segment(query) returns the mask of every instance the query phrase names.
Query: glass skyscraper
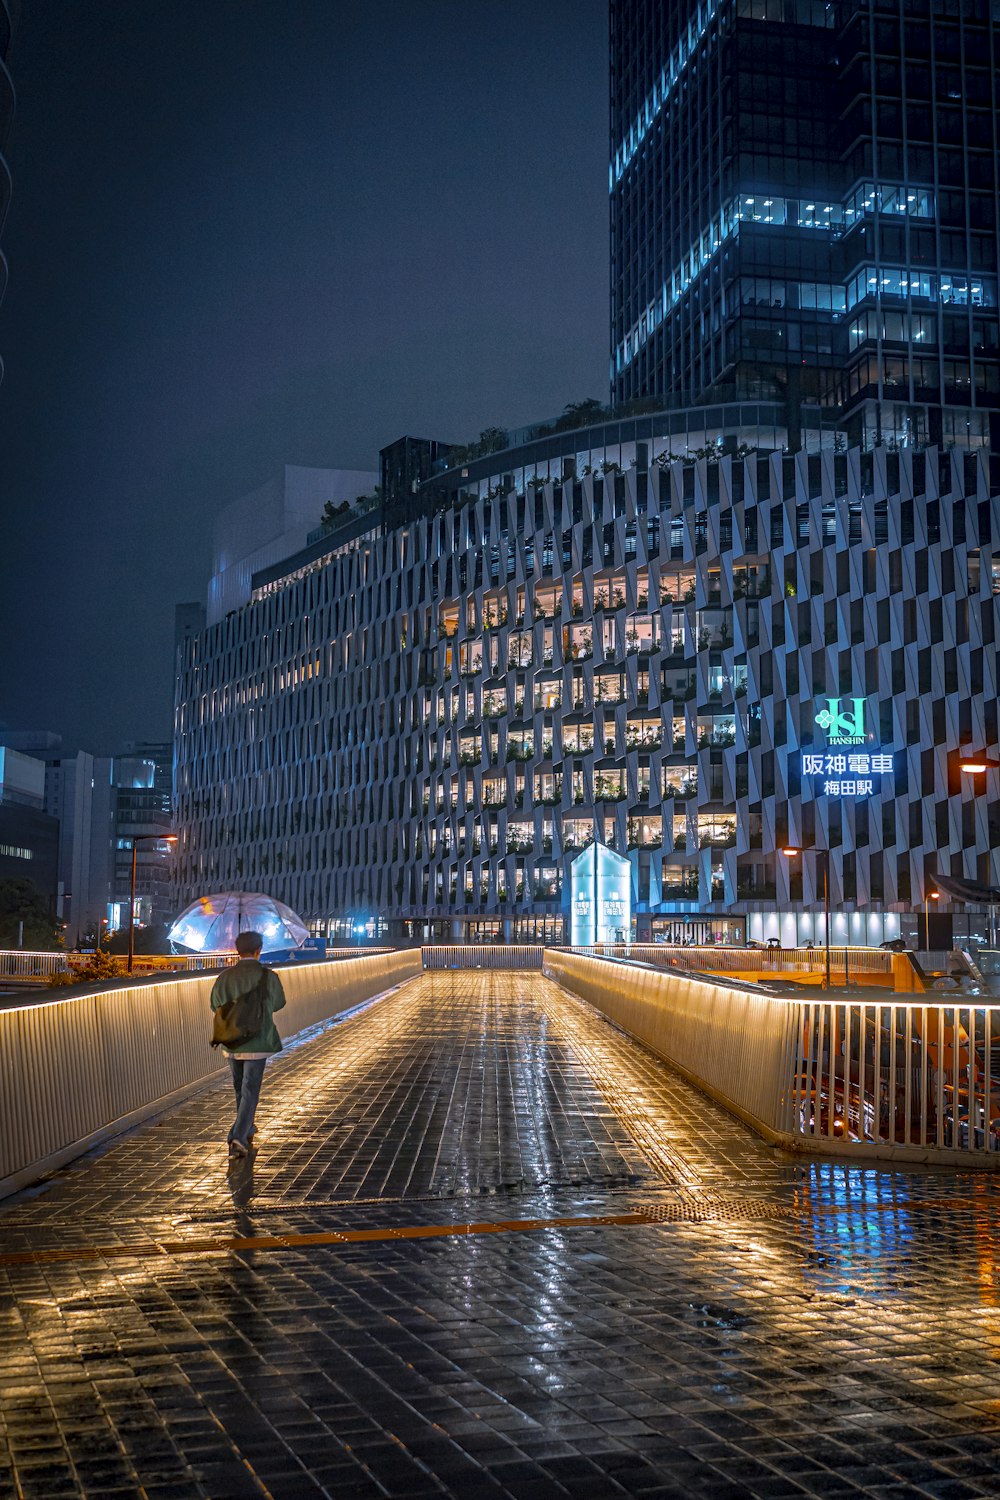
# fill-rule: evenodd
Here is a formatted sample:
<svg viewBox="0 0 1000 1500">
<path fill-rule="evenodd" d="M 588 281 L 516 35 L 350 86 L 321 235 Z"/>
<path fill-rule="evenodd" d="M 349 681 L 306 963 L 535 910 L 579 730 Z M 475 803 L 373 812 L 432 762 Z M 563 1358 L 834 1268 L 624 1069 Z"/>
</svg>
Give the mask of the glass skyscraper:
<svg viewBox="0 0 1000 1500">
<path fill-rule="evenodd" d="M 1000 252 L 997 142 L 1000 6 L 996 0 L 841 0 L 611 0 L 611 376 L 615 401 L 657 397 L 666 405 L 764 398 L 786 404 L 790 447 L 803 427 L 818 427 L 813 407 L 834 415 L 850 442 L 1000 447 L 1000 358 L 997 299 Z"/>
</svg>

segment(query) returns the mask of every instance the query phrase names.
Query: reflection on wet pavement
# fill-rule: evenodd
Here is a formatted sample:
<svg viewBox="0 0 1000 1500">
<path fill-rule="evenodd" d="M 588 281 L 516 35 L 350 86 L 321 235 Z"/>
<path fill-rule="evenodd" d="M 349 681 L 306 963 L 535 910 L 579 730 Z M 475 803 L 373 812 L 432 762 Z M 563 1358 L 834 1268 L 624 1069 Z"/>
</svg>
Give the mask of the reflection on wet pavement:
<svg viewBox="0 0 1000 1500">
<path fill-rule="evenodd" d="M 227 1174 L 224 1146 L 230 1091 L 225 1083 L 96 1152 L 38 1189 L 0 1206 L 0 1500 L 62 1497 L 399 1496 L 934 1496 L 1000 1495 L 996 1449 L 1000 1417 L 1000 1197 L 988 1178 L 814 1164 L 777 1155 L 583 1005 L 534 973 L 431 973 L 286 1052 L 264 1079 L 261 1147 L 249 1164 Z"/>
</svg>

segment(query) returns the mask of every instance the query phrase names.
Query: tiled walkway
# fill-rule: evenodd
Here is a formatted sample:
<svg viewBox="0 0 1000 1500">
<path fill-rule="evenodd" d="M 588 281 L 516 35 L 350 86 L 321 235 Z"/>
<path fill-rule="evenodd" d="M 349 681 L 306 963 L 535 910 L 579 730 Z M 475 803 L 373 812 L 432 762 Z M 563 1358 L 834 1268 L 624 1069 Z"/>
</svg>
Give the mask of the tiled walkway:
<svg viewBox="0 0 1000 1500">
<path fill-rule="evenodd" d="M 0 1500 L 92 1497 L 411 1497 L 814 1496 L 1000 1496 L 1000 1195 L 988 1179 L 812 1166 L 779 1157 L 577 1001 L 534 974 L 429 974 L 293 1048 L 267 1069 L 260 1148 L 251 1166 L 226 1174 L 227 1086 L 215 1087 L 0 1208 Z"/>
</svg>

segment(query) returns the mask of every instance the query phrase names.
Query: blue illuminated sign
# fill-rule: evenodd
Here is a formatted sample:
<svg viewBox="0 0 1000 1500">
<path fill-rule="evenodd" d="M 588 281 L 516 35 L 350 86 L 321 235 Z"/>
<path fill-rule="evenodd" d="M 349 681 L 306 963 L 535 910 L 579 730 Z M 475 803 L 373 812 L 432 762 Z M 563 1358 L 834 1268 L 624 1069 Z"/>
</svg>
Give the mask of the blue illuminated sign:
<svg viewBox="0 0 1000 1500">
<path fill-rule="evenodd" d="M 890 753 L 868 751 L 843 750 L 822 752 L 804 751 L 801 756 L 801 770 L 803 778 L 815 778 L 814 789 L 819 794 L 841 798 L 865 798 L 873 795 L 882 776 L 894 774 L 894 756 Z"/>
<path fill-rule="evenodd" d="M 601 844 L 592 844 L 573 861 L 570 870 L 571 908 L 571 942 L 573 946 L 586 946 L 598 943 L 629 942 L 631 934 L 631 869 L 629 860 Z"/>
</svg>

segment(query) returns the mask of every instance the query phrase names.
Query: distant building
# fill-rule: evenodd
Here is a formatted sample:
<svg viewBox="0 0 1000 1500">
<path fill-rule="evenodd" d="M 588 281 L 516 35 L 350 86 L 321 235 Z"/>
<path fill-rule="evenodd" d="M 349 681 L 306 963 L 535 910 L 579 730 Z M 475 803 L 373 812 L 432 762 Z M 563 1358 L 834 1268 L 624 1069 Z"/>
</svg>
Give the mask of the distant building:
<svg viewBox="0 0 1000 1500">
<path fill-rule="evenodd" d="M 100 794 L 95 795 L 95 757 L 87 752 L 70 753 L 63 748 L 62 737 L 50 731 L 6 731 L 2 737 L 8 748 L 25 752 L 44 764 L 44 807 L 46 814 L 58 821 L 58 877 L 54 915 L 66 924 L 67 936 L 73 942 L 106 915 L 110 839 L 109 804 L 100 811 Z M 95 859 L 95 846 L 102 856 Z"/>
<path fill-rule="evenodd" d="M 14 849 L 13 864 L 0 865 L 0 878 L 18 874 L 48 881 L 54 915 L 66 924 L 67 939 L 71 944 L 102 922 L 112 931 L 126 924 L 131 883 L 132 837 L 170 831 L 173 747 L 170 742 L 126 742 L 123 755 L 111 757 L 64 750 L 61 736 L 46 731 L 11 731 L 3 734 L 7 772 L 5 780 L 7 815 L 27 828 L 25 809 L 30 807 L 36 833 L 35 845 L 10 833 L 0 841 Z M 176 913 L 172 887 L 172 849 L 144 837 L 137 847 L 136 921 L 164 923 Z M 56 839 L 55 868 L 49 879 L 47 837 Z"/>
<path fill-rule="evenodd" d="M 249 601 L 252 575 L 270 564 L 288 557 L 306 545 L 311 533 L 321 530 L 324 506 L 351 506 L 359 496 L 374 493 L 379 477 L 374 471 L 317 468 L 287 465 L 278 477 L 226 506 L 216 521 L 211 579 L 208 596 L 207 623 L 213 625 Z"/>
<path fill-rule="evenodd" d="M 421 485 L 433 475 L 435 465 L 452 451 L 454 445 L 432 440 L 405 436 L 380 450 L 380 489 L 383 506 L 390 511 L 406 507 Z"/>
<path fill-rule="evenodd" d="M 171 743 L 129 742 L 124 754 L 98 764 L 108 768 L 111 826 L 108 917 L 111 930 L 118 930 L 127 925 L 130 893 L 133 840 L 141 835 L 136 851 L 135 921 L 143 925 L 164 924 L 177 913 L 173 886 L 173 852 L 169 845 L 159 844 L 151 835 L 170 833 L 171 819 L 173 747 Z"/>
<path fill-rule="evenodd" d="M 67 937 L 72 944 L 105 915 L 107 892 L 104 882 L 92 883 L 94 828 L 94 792 L 95 758 L 87 752 L 46 759 L 46 811 L 59 822 L 59 886 L 56 915 L 66 923 Z"/>
<path fill-rule="evenodd" d="M 59 840 L 59 823 L 45 812 L 45 765 L 41 760 L 4 746 L 0 746 L 0 880 L 23 879 L 31 881 L 55 917 L 58 888 Z"/>
</svg>

